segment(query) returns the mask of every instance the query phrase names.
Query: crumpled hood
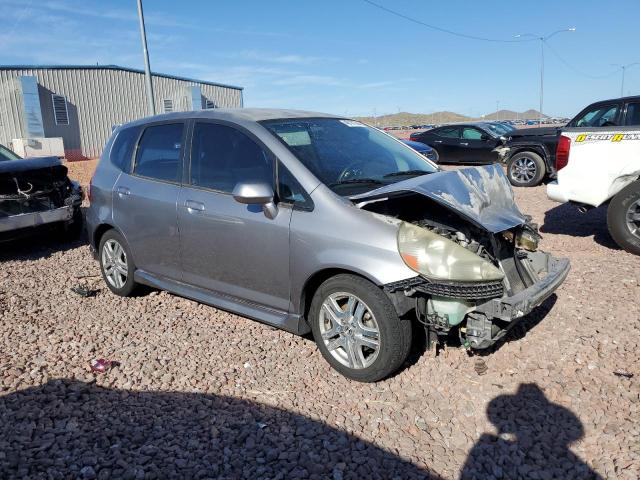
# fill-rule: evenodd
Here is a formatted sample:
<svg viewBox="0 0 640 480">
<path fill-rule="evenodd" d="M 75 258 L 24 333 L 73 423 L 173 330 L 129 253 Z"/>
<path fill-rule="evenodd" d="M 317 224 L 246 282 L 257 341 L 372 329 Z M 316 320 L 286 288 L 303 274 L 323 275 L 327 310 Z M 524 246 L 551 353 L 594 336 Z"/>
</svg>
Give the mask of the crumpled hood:
<svg viewBox="0 0 640 480">
<path fill-rule="evenodd" d="M 350 197 L 351 200 L 358 203 L 365 200 L 383 197 L 402 192 L 414 192 L 425 196 L 447 207 L 481 227 L 492 233 L 497 233 L 526 223 L 526 219 L 515 203 L 512 188 L 501 166 L 497 164 L 468 168 L 451 171 L 443 171 L 414 178 L 376 189 L 366 193 Z"/>
<path fill-rule="evenodd" d="M 48 168 L 64 167 L 62 163 L 57 157 L 34 157 L 32 158 L 28 158 L 13 160 L 0 161 L 0 173 L 11 173 L 24 172 Z"/>
</svg>

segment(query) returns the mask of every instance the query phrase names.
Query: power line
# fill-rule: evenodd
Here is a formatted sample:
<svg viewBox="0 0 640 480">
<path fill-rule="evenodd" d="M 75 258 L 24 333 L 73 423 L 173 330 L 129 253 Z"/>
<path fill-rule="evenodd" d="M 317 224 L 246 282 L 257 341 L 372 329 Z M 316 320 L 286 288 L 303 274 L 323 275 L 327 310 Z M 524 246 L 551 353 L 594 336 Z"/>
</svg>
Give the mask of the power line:
<svg viewBox="0 0 640 480">
<path fill-rule="evenodd" d="M 362 0 L 366 3 L 388 13 L 411 22 L 428 28 L 455 36 L 468 39 L 488 42 L 501 43 L 520 43 L 533 41 L 533 39 L 512 40 L 489 38 L 466 34 L 450 30 L 418 20 L 374 2 L 370 0 Z"/>
<path fill-rule="evenodd" d="M 595 79 L 602 79 L 610 77 L 617 74 L 617 70 L 611 72 L 607 74 L 601 75 L 594 75 L 586 73 L 580 70 L 571 64 L 562 57 L 548 42 L 543 40 L 546 46 L 558 60 L 562 63 L 568 68 L 578 74 L 588 78 Z"/>
</svg>

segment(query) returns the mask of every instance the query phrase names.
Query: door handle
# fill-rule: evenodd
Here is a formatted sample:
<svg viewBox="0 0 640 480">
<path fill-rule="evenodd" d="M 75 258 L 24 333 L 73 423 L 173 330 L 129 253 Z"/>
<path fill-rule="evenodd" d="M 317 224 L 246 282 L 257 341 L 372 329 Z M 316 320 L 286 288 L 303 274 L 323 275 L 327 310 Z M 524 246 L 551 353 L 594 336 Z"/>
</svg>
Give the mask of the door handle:
<svg viewBox="0 0 640 480">
<path fill-rule="evenodd" d="M 434 140 L 434 143 L 442 143 L 442 140 Z"/>
<path fill-rule="evenodd" d="M 469 144 L 466 142 L 461 142 L 460 145 L 464 146 L 468 146 Z"/>
<path fill-rule="evenodd" d="M 205 210 L 205 206 L 203 203 L 195 201 L 190 200 L 186 200 L 185 202 L 185 206 L 189 212 L 189 213 L 193 213 L 202 212 Z"/>
<path fill-rule="evenodd" d="M 118 186 L 116 189 L 117 194 L 122 198 L 122 197 L 130 195 L 130 190 L 126 187 Z"/>
</svg>

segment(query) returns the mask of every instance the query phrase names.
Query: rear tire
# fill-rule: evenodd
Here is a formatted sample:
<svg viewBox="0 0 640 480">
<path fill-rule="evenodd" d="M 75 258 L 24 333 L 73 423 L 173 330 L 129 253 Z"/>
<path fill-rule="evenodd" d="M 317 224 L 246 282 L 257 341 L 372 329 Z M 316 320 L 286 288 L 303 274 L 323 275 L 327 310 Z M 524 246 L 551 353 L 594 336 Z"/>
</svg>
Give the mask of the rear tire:
<svg viewBox="0 0 640 480">
<path fill-rule="evenodd" d="M 98 250 L 98 258 L 103 279 L 109 288 L 114 294 L 124 297 L 132 296 L 138 284 L 134 280 L 135 266 L 128 246 L 123 236 L 114 229 L 110 229 L 101 238 Z"/>
<path fill-rule="evenodd" d="M 374 382 L 382 379 L 397 371 L 409 355 L 412 339 L 412 327 L 410 321 L 399 318 L 391 302 L 381 289 L 363 278 L 349 274 L 340 274 L 329 279 L 320 285 L 313 298 L 308 319 L 315 340 L 321 353 L 331 366 L 347 378 L 362 382 Z"/>
<path fill-rule="evenodd" d="M 607 216 L 607 223 L 609 232 L 616 243 L 622 248 L 628 252 L 636 255 L 640 255 L 640 181 L 635 181 L 624 188 L 613 197 L 608 207 Z"/>
<path fill-rule="evenodd" d="M 517 153 L 510 158 L 507 164 L 508 177 L 511 184 L 518 187 L 531 187 L 539 185 L 543 179 L 546 173 L 546 166 L 541 156 L 533 152 L 526 151 Z"/>
</svg>

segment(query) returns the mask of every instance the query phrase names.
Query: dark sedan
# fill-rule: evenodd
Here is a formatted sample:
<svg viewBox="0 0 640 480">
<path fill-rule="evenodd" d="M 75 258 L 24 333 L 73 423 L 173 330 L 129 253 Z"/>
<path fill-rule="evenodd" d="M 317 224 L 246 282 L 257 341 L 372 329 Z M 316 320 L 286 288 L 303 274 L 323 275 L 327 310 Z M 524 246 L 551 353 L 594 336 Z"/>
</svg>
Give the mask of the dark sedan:
<svg viewBox="0 0 640 480">
<path fill-rule="evenodd" d="M 489 164 L 499 160 L 499 155 L 496 149 L 503 144 L 504 139 L 499 133 L 495 132 L 484 123 L 471 123 L 444 126 L 427 131 L 409 135 L 412 140 L 426 144 L 435 149 L 439 158 L 439 163 L 484 164 Z"/>
<path fill-rule="evenodd" d="M 409 140 L 404 139 L 400 139 L 400 141 L 413 149 L 435 163 L 439 162 L 438 161 L 438 155 L 436 150 L 425 144 L 420 142 Z"/>
</svg>

